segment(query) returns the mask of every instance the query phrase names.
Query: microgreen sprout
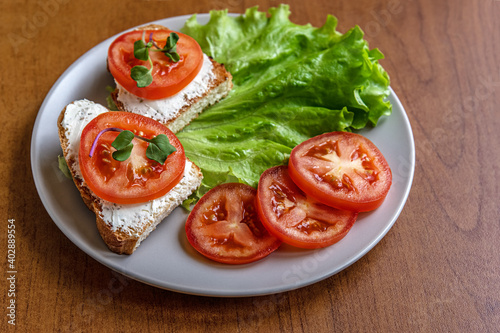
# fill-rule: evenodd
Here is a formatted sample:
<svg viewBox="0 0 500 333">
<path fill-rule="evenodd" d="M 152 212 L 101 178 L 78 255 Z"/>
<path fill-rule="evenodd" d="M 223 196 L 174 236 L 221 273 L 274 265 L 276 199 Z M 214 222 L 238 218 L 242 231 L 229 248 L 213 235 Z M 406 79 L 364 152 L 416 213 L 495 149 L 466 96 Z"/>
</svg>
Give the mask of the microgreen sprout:
<svg viewBox="0 0 500 333">
<path fill-rule="evenodd" d="M 150 33 L 148 42 L 146 44 L 145 35 L 145 31 L 144 31 L 141 39 L 134 42 L 134 55 L 136 59 L 146 61 L 149 63 L 149 68 L 142 65 L 137 65 L 131 68 L 131 78 L 136 81 L 138 87 L 147 87 L 152 83 L 153 79 L 152 75 L 153 63 L 149 53 L 150 49 L 152 51 L 161 52 L 173 62 L 179 62 L 180 57 L 176 50 L 179 38 L 178 34 L 171 32 L 166 40 L 165 46 L 161 49 L 153 39 L 153 32 Z"/>
<path fill-rule="evenodd" d="M 112 127 L 104 129 L 98 133 L 92 145 L 89 153 L 89 157 L 93 156 L 98 143 L 99 138 L 105 133 L 109 131 L 120 132 L 120 133 L 111 144 L 115 150 L 112 155 L 115 160 L 120 161 L 124 161 L 130 157 L 133 146 L 132 140 L 135 138 L 148 142 L 149 144 L 146 150 L 146 156 L 150 159 L 162 164 L 164 164 L 169 155 L 176 151 L 176 148 L 170 144 L 168 137 L 164 134 L 160 134 L 150 139 L 139 136 L 128 130 L 124 130 L 119 128 Z"/>
</svg>

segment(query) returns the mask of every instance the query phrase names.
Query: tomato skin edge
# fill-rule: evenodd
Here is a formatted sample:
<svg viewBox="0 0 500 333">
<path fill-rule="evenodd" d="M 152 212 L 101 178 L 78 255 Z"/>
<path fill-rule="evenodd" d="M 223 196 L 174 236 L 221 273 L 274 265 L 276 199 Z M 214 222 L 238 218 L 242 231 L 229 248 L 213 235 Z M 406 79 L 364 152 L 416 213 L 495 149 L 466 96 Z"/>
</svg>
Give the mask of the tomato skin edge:
<svg viewBox="0 0 500 333">
<path fill-rule="evenodd" d="M 80 137 L 80 144 L 78 157 L 82 179 L 93 194 L 102 199 L 117 204 L 135 204 L 147 202 L 160 197 L 171 191 L 183 178 L 186 161 L 186 157 L 182 145 L 175 135 L 166 127 L 150 118 L 136 114 L 125 112 L 113 111 L 102 113 L 90 121 L 84 128 Z M 124 129 L 133 130 L 136 125 L 145 126 L 146 129 L 154 131 L 158 134 L 163 134 L 167 135 L 171 143 L 177 150 L 166 159 L 173 159 L 169 165 L 170 169 L 166 169 L 162 172 L 171 174 L 166 183 L 160 184 L 165 186 L 148 186 L 149 190 L 139 191 L 135 193 L 128 192 L 126 195 L 116 195 L 119 193 L 123 193 L 123 189 L 114 187 L 100 186 L 102 180 L 96 173 L 96 165 L 92 160 L 98 156 L 89 157 L 90 150 L 97 134 L 105 127 L 118 127 Z M 154 180 L 149 180 L 150 184 L 154 184 Z M 119 163 L 127 163 L 128 159 Z"/>
<path fill-rule="evenodd" d="M 264 217 L 265 216 L 259 200 L 260 199 L 256 198 L 256 208 L 259 215 L 263 224 L 268 231 L 270 233 L 280 240 L 284 243 L 298 248 L 309 249 L 318 249 L 328 247 L 336 243 L 345 237 L 349 232 L 356 221 L 358 214 L 354 214 L 350 221 L 348 226 L 339 234 L 329 242 L 325 243 L 326 242 L 300 242 L 296 240 L 287 237 L 283 234 L 277 231 Z"/>
<path fill-rule="evenodd" d="M 319 202 L 332 207 L 343 210 L 347 210 L 355 212 L 366 212 L 374 210 L 380 206 L 381 206 L 384 201 L 386 196 L 380 198 L 376 200 L 371 201 L 359 202 L 353 202 L 336 198 L 329 200 L 330 196 L 323 192 L 319 190 L 315 187 L 307 182 L 302 180 L 302 178 L 296 169 L 291 159 L 290 160 L 288 166 L 289 174 L 292 179 L 300 189 Z"/>
<path fill-rule="evenodd" d="M 387 191 L 380 197 L 374 200 L 356 200 L 358 201 L 347 200 L 337 197 L 333 197 L 328 193 L 318 188 L 304 178 L 300 173 L 296 165 L 296 158 L 293 152 L 300 146 L 306 142 L 313 139 L 316 140 L 322 137 L 327 137 L 337 132 L 323 134 L 305 141 L 294 148 L 291 153 L 288 165 L 288 172 L 294 183 L 303 191 L 308 195 L 318 201 L 326 205 L 342 210 L 346 210 L 356 212 L 366 212 L 374 210 L 382 205 L 392 184 L 392 172 L 385 158 L 378 148 L 367 138 L 357 134 L 354 134 L 364 138 L 371 147 L 381 157 L 380 162 L 383 167 L 381 171 L 387 173 Z M 353 134 L 355 133 L 346 132 L 342 132 L 342 134 Z"/>
<path fill-rule="evenodd" d="M 170 185 L 157 192 L 152 195 L 142 196 L 143 197 L 125 198 L 117 198 L 112 196 L 108 196 L 95 188 L 94 189 L 94 185 L 88 182 L 86 183 L 90 190 L 91 190 L 95 193 L 99 193 L 98 197 L 104 200 L 117 204 L 136 204 L 145 203 L 150 201 L 161 197 L 165 195 L 169 192 L 176 186 L 180 183 L 184 175 L 184 168 L 175 179 L 174 179 Z M 81 168 L 82 176 L 85 178 L 86 171 L 85 173 Z"/>
<path fill-rule="evenodd" d="M 236 258 L 227 258 L 215 256 L 211 256 L 198 250 L 198 243 L 193 239 L 195 238 L 190 230 L 189 231 L 186 226 L 186 232 L 187 238 L 192 247 L 196 250 L 196 252 L 205 258 L 219 263 L 233 265 L 238 265 L 249 264 L 263 259 L 269 255 L 277 249 L 281 244 L 281 240 L 276 248 L 265 251 L 260 252 L 259 255 L 245 260 L 240 259 Z"/>
<path fill-rule="evenodd" d="M 177 50 L 181 55 L 184 48 L 189 49 L 189 53 L 193 60 L 189 60 L 191 64 L 181 71 L 185 74 L 179 79 L 172 73 L 161 76 L 157 76 L 153 73 L 153 82 L 146 87 L 138 87 L 136 82 L 130 76 L 130 71 L 133 66 L 125 65 L 115 53 L 120 53 L 117 44 L 129 42 L 132 46 L 134 41 L 139 40 L 143 30 L 133 30 L 122 34 L 113 41 L 108 49 L 107 56 L 107 66 L 114 79 L 128 92 L 137 97 L 152 100 L 164 99 L 172 96 L 176 94 L 186 87 L 198 74 L 202 68 L 204 56 L 201 47 L 193 38 L 188 35 L 165 28 L 163 29 L 150 29 L 144 30 L 147 34 L 151 33 L 166 34 L 174 32 L 180 36 L 182 41 L 178 42 L 177 46 Z M 161 78 L 173 75 L 177 78 L 171 83 L 168 78 L 166 84 Z M 145 61 L 141 61 L 135 64 L 144 66 L 150 69 L 150 65 Z M 128 53 L 133 54 L 133 52 Z"/>
<path fill-rule="evenodd" d="M 186 236 L 191 246 L 203 257 L 220 263 L 234 265 L 249 264 L 263 259 L 279 248 L 282 243 L 277 236 L 271 246 L 263 248 L 254 256 L 244 258 L 238 257 L 225 257 L 213 255 L 203 250 L 203 246 L 197 240 L 197 238 L 192 230 L 192 225 L 195 220 L 197 205 L 203 203 L 203 200 L 208 200 L 207 194 L 217 189 L 217 188 L 231 186 L 232 183 L 224 183 L 212 189 L 203 196 L 193 209 L 186 220 L 185 227 Z M 252 188 L 248 185 L 240 183 L 234 183 L 240 186 L 246 186 Z M 254 207 L 255 205 L 255 198 L 254 200 Z M 271 232 L 270 235 L 274 236 Z"/>
<path fill-rule="evenodd" d="M 258 214 L 262 223 L 269 233 L 273 235 L 284 243 L 296 247 L 306 249 L 316 249 L 328 247 L 336 243 L 345 237 L 352 228 L 358 217 L 358 212 L 353 212 L 348 223 L 342 231 L 342 232 L 336 235 L 327 241 L 317 241 L 317 242 L 309 240 L 307 241 L 302 241 L 289 237 L 275 228 L 273 224 L 269 222 L 267 218 L 261 203 L 263 200 L 260 199 L 260 188 L 258 188 L 256 197 L 256 201 L 255 206 Z M 265 171 L 263 175 L 268 172 L 279 167 L 274 167 Z"/>
</svg>

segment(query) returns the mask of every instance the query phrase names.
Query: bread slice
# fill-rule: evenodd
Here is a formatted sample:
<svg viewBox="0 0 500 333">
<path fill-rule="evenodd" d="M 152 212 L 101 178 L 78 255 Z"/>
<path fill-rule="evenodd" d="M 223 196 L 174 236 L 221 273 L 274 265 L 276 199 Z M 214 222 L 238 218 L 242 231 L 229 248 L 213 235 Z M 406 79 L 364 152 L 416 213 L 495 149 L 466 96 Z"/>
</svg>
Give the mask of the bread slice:
<svg viewBox="0 0 500 333">
<path fill-rule="evenodd" d="M 221 64 L 204 54 L 202 67 L 200 71 L 193 81 L 176 95 L 167 98 L 156 100 L 151 100 L 138 97 L 130 93 L 115 81 L 117 87 L 111 96 L 115 104 L 119 110 L 137 113 L 150 117 L 165 125 L 175 133 L 179 131 L 187 125 L 208 107 L 216 103 L 226 96 L 232 88 L 232 76 L 225 68 L 223 64 Z M 166 28 L 158 25 L 150 25 L 139 28 L 139 30 L 154 29 L 164 29 Z"/>
<path fill-rule="evenodd" d="M 103 240 L 111 251 L 121 254 L 132 254 L 140 244 L 156 227 L 166 217 L 201 185 L 202 175 L 199 168 L 189 160 L 186 161 L 184 176 L 180 182 L 173 189 L 163 196 L 145 203 L 125 205 L 115 204 L 97 197 L 87 186 L 81 174 L 78 158 L 78 152 L 82 130 L 88 122 L 103 112 L 110 112 L 107 108 L 87 100 L 79 100 L 71 103 L 62 110 L 58 119 L 58 131 L 63 153 L 74 182 L 79 191 L 84 202 L 89 209 L 95 213 L 97 228 Z"/>
</svg>

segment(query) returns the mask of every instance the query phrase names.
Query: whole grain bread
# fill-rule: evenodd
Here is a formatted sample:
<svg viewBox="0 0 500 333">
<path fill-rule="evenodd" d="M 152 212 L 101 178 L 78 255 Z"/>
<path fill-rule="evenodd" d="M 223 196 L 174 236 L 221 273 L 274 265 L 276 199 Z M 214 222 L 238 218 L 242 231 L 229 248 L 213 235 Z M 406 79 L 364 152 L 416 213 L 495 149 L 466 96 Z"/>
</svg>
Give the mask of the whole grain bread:
<svg viewBox="0 0 500 333">
<path fill-rule="evenodd" d="M 75 184 L 78 189 L 85 204 L 96 216 L 97 229 L 105 243 L 111 251 L 121 254 L 132 254 L 140 244 L 156 227 L 166 217 L 198 188 L 203 177 L 198 167 L 187 159 L 184 177 L 170 192 L 153 202 L 132 205 L 117 205 L 99 198 L 88 188 L 80 172 L 77 149 L 82 130 L 84 126 L 67 126 L 68 119 L 76 119 L 87 123 L 97 115 L 108 110 L 102 106 L 87 100 L 82 100 L 71 103 L 63 109 L 58 118 L 58 131 L 61 145 L 65 159 Z M 141 217 L 135 221 L 124 221 L 123 225 L 117 226 L 113 224 L 113 214 L 123 209 L 137 209 L 141 211 Z M 146 213 L 147 207 L 156 207 Z M 75 130 L 81 131 L 78 135 L 73 135 Z M 90 111 L 96 109 L 96 114 Z M 72 142 L 76 137 L 78 142 Z M 80 113 L 75 116 L 75 112 Z"/>
</svg>

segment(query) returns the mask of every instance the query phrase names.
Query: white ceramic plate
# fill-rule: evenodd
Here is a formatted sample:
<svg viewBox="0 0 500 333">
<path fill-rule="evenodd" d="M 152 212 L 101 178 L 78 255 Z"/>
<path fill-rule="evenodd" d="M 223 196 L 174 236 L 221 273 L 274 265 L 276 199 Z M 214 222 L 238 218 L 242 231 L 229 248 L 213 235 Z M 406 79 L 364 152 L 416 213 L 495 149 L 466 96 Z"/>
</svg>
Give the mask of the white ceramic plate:
<svg viewBox="0 0 500 333">
<path fill-rule="evenodd" d="M 129 277 L 160 288 L 191 294 L 217 296 L 246 296 L 270 294 L 291 290 L 317 282 L 341 271 L 361 258 L 383 238 L 395 222 L 405 203 L 409 193 L 414 173 L 415 153 L 412 131 L 404 109 L 392 90 L 389 98 L 393 105 L 393 115 L 381 119 L 378 127 L 361 132 L 376 144 L 385 156 L 393 172 L 393 185 L 383 205 L 373 212 L 360 214 L 359 219 L 346 237 L 331 247 L 318 250 L 303 250 L 284 245 L 265 259 L 251 264 L 234 266 L 215 263 L 199 255 L 188 243 L 184 231 L 184 224 L 187 214 L 182 208 L 178 208 L 145 240 L 132 256 L 114 254 L 107 249 L 96 229 L 94 214 L 88 211 L 72 181 L 63 176 L 57 166 L 57 156 L 62 154 L 58 137 L 57 124 L 58 115 L 65 106 L 74 100 L 86 98 L 105 105 L 106 91 L 105 87 L 114 83 L 106 68 L 107 49 L 115 36 L 94 47 L 70 66 L 52 87 L 39 111 L 32 134 L 31 151 L 31 162 L 34 179 L 40 197 L 46 209 L 57 226 L 72 242 L 89 255 L 104 265 Z M 161 20 L 156 22 L 178 31 L 190 15 Z M 200 14 L 197 19 L 203 24 L 208 21 L 208 14 Z"/>
</svg>

